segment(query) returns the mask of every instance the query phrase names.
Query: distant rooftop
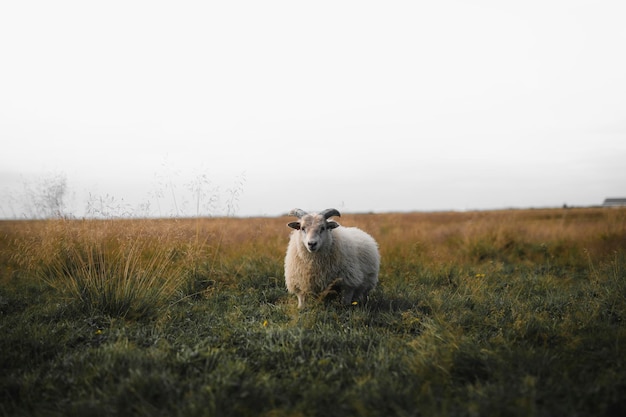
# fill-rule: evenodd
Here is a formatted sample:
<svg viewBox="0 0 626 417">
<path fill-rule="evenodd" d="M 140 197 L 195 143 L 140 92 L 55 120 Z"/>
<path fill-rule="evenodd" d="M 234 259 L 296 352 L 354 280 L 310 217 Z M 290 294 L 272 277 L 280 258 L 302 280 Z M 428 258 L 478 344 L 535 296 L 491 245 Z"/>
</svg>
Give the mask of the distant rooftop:
<svg viewBox="0 0 626 417">
<path fill-rule="evenodd" d="M 603 206 L 607 207 L 620 206 L 626 206 L 626 198 L 606 198 L 604 201 Z"/>
</svg>

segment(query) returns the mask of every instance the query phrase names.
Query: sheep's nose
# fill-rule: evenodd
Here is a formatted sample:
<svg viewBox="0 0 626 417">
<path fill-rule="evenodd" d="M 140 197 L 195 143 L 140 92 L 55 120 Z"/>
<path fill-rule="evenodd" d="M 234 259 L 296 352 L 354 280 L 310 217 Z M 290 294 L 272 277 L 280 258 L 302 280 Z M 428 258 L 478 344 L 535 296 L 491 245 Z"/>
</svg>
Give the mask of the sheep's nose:
<svg viewBox="0 0 626 417">
<path fill-rule="evenodd" d="M 315 249 L 317 245 L 317 241 L 310 241 L 309 240 L 308 245 L 310 249 Z"/>
</svg>

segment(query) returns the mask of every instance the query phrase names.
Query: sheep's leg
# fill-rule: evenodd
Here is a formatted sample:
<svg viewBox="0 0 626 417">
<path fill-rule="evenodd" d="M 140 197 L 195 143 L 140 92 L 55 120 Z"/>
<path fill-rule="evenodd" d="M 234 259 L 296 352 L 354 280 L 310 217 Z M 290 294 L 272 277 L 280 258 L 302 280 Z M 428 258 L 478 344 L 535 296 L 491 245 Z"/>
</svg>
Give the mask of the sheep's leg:
<svg viewBox="0 0 626 417">
<path fill-rule="evenodd" d="M 298 302 L 298 308 L 300 309 L 304 307 L 305 295 L 303 294 L 297 294 Z"/>
<path fill-rule="evenodd" d="M 351 305 L 354 293 L 355 290 L 352 288 L 344 288 L 343 291 L 343 304 L 346 305 Z"/>
</svg>

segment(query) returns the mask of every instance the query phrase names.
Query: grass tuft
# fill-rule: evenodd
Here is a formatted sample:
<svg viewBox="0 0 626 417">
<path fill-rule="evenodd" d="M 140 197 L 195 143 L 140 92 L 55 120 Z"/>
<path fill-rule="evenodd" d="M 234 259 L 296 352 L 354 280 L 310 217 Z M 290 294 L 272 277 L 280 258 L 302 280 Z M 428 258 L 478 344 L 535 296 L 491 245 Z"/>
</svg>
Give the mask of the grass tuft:
<svg viewBox="0 0 626 417">
<path fill-rule="evenodd" d="M 85 222 L 77 225 L 63 221 L 51 221 L 44 228 L 43 234 L 19 243 L 20 251 L 16 258 L 33 274 L 59 293 L 70 305 L 87 315 L 100 314 L 137 319 L 155 317 L 160 309 L 166 306 L 171 297 L 177 289 L 184 274 L 183 263 L 174 261 L 179 256 L 179 249 L 166 245 L 158 238 L 144 236 L 141 226 L 131 233 L 118 227 L 116 231 L 126 233 L 114 234 L 108 228 L 111 222 Z"/>
<path fill-rule="evenodd" d="M 180 271 L 171 268 L 172 254 L 169 250 L 148 251 L 142 242 L 130 242 L 119 246 L 109 252 L 98 242 L 89 242 L 77 244 L 72 242 L 69 247 L 65 248 L 47 269 L 43 277 L 46 283 L 77 303 L 88 314 L 100 313 L 118 317 L 141 318 L 155 315 L 173 293 Z"/>
</svg>

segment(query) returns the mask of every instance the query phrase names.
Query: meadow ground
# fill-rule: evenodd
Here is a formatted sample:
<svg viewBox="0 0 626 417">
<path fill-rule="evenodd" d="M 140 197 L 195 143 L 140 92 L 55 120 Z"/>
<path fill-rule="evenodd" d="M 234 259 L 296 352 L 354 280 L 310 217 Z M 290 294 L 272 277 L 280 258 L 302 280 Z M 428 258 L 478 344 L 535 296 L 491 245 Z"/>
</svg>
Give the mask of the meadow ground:
<svg viewBox="0 0 626 417">
<path fill-rule="evenodd" d="M 379 241 L 382 259 L 379 285 L 365 305 L 343 307 L 332 295 L 298 312 L 295 298 L 284 289 L 283 260 L 288 238 L 287 218 L 216 219 L 0 221 L 0 414 L 15 416 L 81 416 L 140 415 L 189 416 L 561 416 L 626 416 L 626 209 L 549 209 L 478 212 L 344 215 L 341 224 L 362 227 Z"/>
</svg>

